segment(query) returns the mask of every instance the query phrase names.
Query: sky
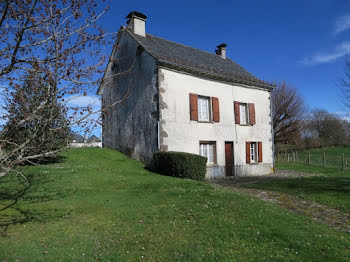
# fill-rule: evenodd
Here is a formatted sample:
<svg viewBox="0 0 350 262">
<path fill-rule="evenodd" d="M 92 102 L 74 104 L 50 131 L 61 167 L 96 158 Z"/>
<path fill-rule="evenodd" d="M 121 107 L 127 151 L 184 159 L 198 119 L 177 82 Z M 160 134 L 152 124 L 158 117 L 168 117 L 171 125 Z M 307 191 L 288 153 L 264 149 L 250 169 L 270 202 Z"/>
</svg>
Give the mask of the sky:
<svg viewBox="0 0 350 262">
<path fill-rule="evenodd" d="M 350 52 L 350 0 L 285 0 L 205 1 L 151 1 L 135 1 L 112 1 L 110 11 L 103 19 L 103 24 L 110 31 L 117 30 L 121 25 L 125 25 L 125 16 L 131 11 L 138 11 L 147 15 L 146 32 L 166 39 L 194 47 L 205 51 L 214 52 L 216 46 L 224 42 L 228 44 L 227 51 L 227 56 L 245 68 L 254 75 L 264 80 L 278 82 L 285 81 L 296 88 L 310 109 L 321 108 L 330 112 L 339 113 L 344 111 L 338 86 L 338 81 L 344 71 L 344 55 Z"/>
<path fill-rule="evenodd" d="M 343 73 L 345 55 L 350 52 L 350 0 L 276 0 L 192 1 L 188 0 L 166 1 L 145 0 L 123 1 L 111 1 L 110 11 L 102 17 L 101 24 L 110 32 L 117 31 L 126 21 L 125 17 L 131 11 L 137 11 L 147 15 L 146 32 L 163 38 L 213 53 L 216 46 L 222 43 L 227 43 L 227 56 L 261 79 L 278 83 L 283 81 L 296 88 L 310 110 L 320 108 L 339 115 L 345 117 L 337 82 Z M 92 93 L 85 97 L 79 97 L 71 102 L 81 105 L 91 102 L 98 108 L 100 103 L 96 95 Z M 112 45 L 103 50 L 108 56 L 111 52 Z M 96 131 L 96 135 L 100 136 L 100 131 Z"/>
</svg>

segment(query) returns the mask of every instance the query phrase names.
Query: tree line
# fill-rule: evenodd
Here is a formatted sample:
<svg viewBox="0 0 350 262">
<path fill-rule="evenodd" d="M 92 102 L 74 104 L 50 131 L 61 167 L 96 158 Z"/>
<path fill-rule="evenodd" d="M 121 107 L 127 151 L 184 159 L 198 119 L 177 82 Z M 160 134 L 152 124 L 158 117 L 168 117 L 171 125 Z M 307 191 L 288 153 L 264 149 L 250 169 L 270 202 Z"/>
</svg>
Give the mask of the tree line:
<svg viewBox="0 0 350 262">
<path fill-rule="evenodd" d="M 342 118 L 338 114 L 329 112 L 323 108 L 310 109 L 306 106 L 302 96 L 298 94 L 297 89 L 289 85 L 285 82 L 281 82 L 272 92 L 272 116 L 274 133 L 275 151 L 277 153 L 292 150 L 299 150 L 329 146 L 350 146 L 350 122 L 346 119 Z M 350 61 L 347 57 L 344 75 L 339 81 L 342 94 L 341 100 L 343 101 L 345 114 L 350 111 Z"/>
</svg>

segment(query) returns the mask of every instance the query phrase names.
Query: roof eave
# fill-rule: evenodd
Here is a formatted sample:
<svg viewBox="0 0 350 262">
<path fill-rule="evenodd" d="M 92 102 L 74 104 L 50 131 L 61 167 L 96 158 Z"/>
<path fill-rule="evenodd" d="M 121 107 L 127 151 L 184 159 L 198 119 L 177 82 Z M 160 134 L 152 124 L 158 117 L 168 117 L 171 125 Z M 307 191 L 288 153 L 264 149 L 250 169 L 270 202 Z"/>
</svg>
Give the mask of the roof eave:
<svg viewBox="0 0 350 262">
<path fill-rule="evenodd" d="M 205 70 L 202 70 L 188 66 L 172 62 L 170 62 L 166 60 L 158 59 L 158 66 L 162 66 L 186 72 L 187 73 L 203 76 L 216 80 L 224 81 L 225 82 L 229 83 L 233 83 L 247 86 L 263 88 L 269 90 L 267 91 L 272 91 L 276 86 L 275 84 L 266 82 L 261 80 L 257 81 L 237 76 L 228 76 L 212 72 L 209 72 Z"/>
</svg>

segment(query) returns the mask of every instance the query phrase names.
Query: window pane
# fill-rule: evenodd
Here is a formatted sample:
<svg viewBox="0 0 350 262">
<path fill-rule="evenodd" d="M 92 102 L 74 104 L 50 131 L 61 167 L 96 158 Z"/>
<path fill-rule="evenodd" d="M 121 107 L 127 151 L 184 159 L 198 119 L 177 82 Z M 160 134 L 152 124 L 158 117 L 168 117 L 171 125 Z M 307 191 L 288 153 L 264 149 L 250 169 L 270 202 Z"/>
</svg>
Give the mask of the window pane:
<svg viewBox="0 0 350 262">
<path fill-rule="evenodd" d="M 240 104 L 240 123 L 243 124 L 247 124 L 247 115 L 246 104 Z"/>
<path fill-rule="evenodd" d="M 208 160 L 210 163 L 214 163 L 214 146 L 213 144 L 209 144 L 209 155 Z"/>
<path fill-rule="evenodd" d="M 251 157 L 251 161 L 254 161 L 255 145 L 254 143 L 251 143 L 251 151 L 250 149 Z"/>
<path fill-rule="evenodd" d="M 204 144 L 203 147 L 203 156 L 208 158 L 207 148 L 207 144 Z"/>
<path fill-rule="evenodd" d="M 204 120 L 208 121 L 209 119 L 209 99 L 207 98 L 199 97 L 198 100 L 198 114 L 199 120 Z"/>
</svg>

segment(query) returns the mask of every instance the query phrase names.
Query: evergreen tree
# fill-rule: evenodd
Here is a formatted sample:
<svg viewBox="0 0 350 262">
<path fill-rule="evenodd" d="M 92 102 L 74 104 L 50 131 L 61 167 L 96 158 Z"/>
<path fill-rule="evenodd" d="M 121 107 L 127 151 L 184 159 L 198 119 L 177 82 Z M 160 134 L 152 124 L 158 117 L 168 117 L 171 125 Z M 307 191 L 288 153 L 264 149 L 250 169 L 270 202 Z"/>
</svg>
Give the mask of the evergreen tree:
<svg viewBox="0 0 350 262">
<path fill-rule="evenodd" d="M 30 73 L 26 78 L 22 86 L 16 86 L 12 87 L 13 91 L 7 101 L 4 108 L 8 113 L 8 118 L 2 133 L 2 138 L 6 143 L 6 150 L 16 150 L 14 157 L 19 159 L 28 158 L 27 161 L 35 161 L 46 156 L 52 156 L 61 149 L 67 146 L 70 132 L 64 107 L 59 104 L 56 97 L 54 88 L 47 84 L 36 75 Z"/>
</svg>

